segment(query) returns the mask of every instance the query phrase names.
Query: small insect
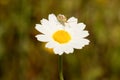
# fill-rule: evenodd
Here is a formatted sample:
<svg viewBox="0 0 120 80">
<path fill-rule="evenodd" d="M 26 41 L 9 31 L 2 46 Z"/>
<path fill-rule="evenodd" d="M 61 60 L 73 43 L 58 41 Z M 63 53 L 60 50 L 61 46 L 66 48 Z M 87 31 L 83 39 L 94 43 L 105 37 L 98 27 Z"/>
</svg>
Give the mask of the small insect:
<svg viewBox="0 0 120 80">
<path fill-rule="evenodd" d="M 67 24 L 67 19 L 64 15 L 60 14 L 56 16 L 58 17 L 57 18 L 59 22 L 63 25 L 65 25 L 66 22 Z"/>
</svg>

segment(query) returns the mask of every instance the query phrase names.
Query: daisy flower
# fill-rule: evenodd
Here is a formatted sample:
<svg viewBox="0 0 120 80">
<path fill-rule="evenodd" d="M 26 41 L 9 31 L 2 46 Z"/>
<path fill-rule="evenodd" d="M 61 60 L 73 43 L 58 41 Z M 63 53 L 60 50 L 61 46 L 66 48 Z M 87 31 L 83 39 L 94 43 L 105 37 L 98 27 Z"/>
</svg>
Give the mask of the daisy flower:
<svg viewBox="0 0 120 80">
<path fill-rule="evenodd" d="M 87 37 L 89 35 L 88 31 L 84 30 L 84 29 L 86 25 L 83 23 L 78 23 L 78 19 L 74 17 L 72 17 L 67 20 L 67 18 L 63 15 L 59 14 L 57 17 L 53 14 L 49 14 L 48 19 L 47 21 L 47 19 L 43 19 L 39 22 L 41 22 L 41 24 L 36 24 L 35 29 L 42 33 L 43 34 L 39 34 L 34 37 L 36 37 L 38 41 L 45 42 L 46 42 L 46 43 L 45 47 L 53 49 L 54 53 L 57 54 L 62 55 L 63 53 L 70 54 L 68 53 L 73 53 L 74 51 L 74 49 L 81 49 L 86 45 L 88 45 L 90 41 L 87 39 L 84 38 Z"/>
</svg>

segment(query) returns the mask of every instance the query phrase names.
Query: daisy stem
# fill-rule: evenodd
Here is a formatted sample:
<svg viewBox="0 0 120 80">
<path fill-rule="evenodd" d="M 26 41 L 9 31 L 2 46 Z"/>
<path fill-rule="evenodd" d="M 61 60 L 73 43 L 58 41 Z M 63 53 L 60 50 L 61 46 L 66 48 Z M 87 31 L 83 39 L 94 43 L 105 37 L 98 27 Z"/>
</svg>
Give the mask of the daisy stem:
<svg viewBox="0 0 120 80">
<path fill-rule="evenodd" d="M 59 55 L 59 76 L 60 80 L 64 80 L 63 75 L 63 64 L 62 55 Z"/>
</svg>

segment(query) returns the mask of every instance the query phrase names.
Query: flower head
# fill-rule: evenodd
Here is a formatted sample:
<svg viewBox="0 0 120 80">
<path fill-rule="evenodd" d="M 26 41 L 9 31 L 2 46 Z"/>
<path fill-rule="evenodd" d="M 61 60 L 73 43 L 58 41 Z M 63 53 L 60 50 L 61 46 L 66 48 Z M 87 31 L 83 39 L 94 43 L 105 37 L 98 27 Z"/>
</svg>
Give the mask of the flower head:
<svg viewBox="0 0 120 80">
<path fill-rule="evenodd" d="M 36 24 L 35 28 L 40 32 L 43 34 L 39 34 L 34 37 L 36 37 L 38 41 L 45 42 L 47 42 L 46 45 L 47 48 L 49 48 L 53 49 L 54 53 L 57 54 L 62 55 L 63 53 L 70 54 L 68 53 L 73 53 L 74 49 L 81 49 L 86 45 L 88 45 L 90 41 L 87 39 L 84 38 L 87 37 L 89 35 L 88 31 L 84 30 L 84 29 L 86 25 L 83 23 L 79 23 L 77 22 L 77 18 L 73 17 L 72 17 L 67 20 L 65 16 L 60 14 L 60 15 L 57 16 L 57 17 L 53 14 L 49 14 L 48 19 L 47 21 L 47 19 L 43 19 L 41 20 L 41 24 Z"/>
</svg>

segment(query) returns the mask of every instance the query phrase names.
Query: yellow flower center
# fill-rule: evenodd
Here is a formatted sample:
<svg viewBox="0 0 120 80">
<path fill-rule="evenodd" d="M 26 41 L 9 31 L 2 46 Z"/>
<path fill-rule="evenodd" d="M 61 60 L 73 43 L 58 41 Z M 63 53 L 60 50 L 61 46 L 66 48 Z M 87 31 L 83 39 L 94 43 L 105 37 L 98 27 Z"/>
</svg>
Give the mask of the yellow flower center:
<svg viewBox="0 0 120 80">
<path fill-rule="evenodd" d="M 54 40 L 59 43 L 62 44 L 69 42 L 71 39 L 71 37 L 67 31 L 61 30 L 59 30 L 55 32 L 52 37 L 53 37 Z"/>
</svg>

